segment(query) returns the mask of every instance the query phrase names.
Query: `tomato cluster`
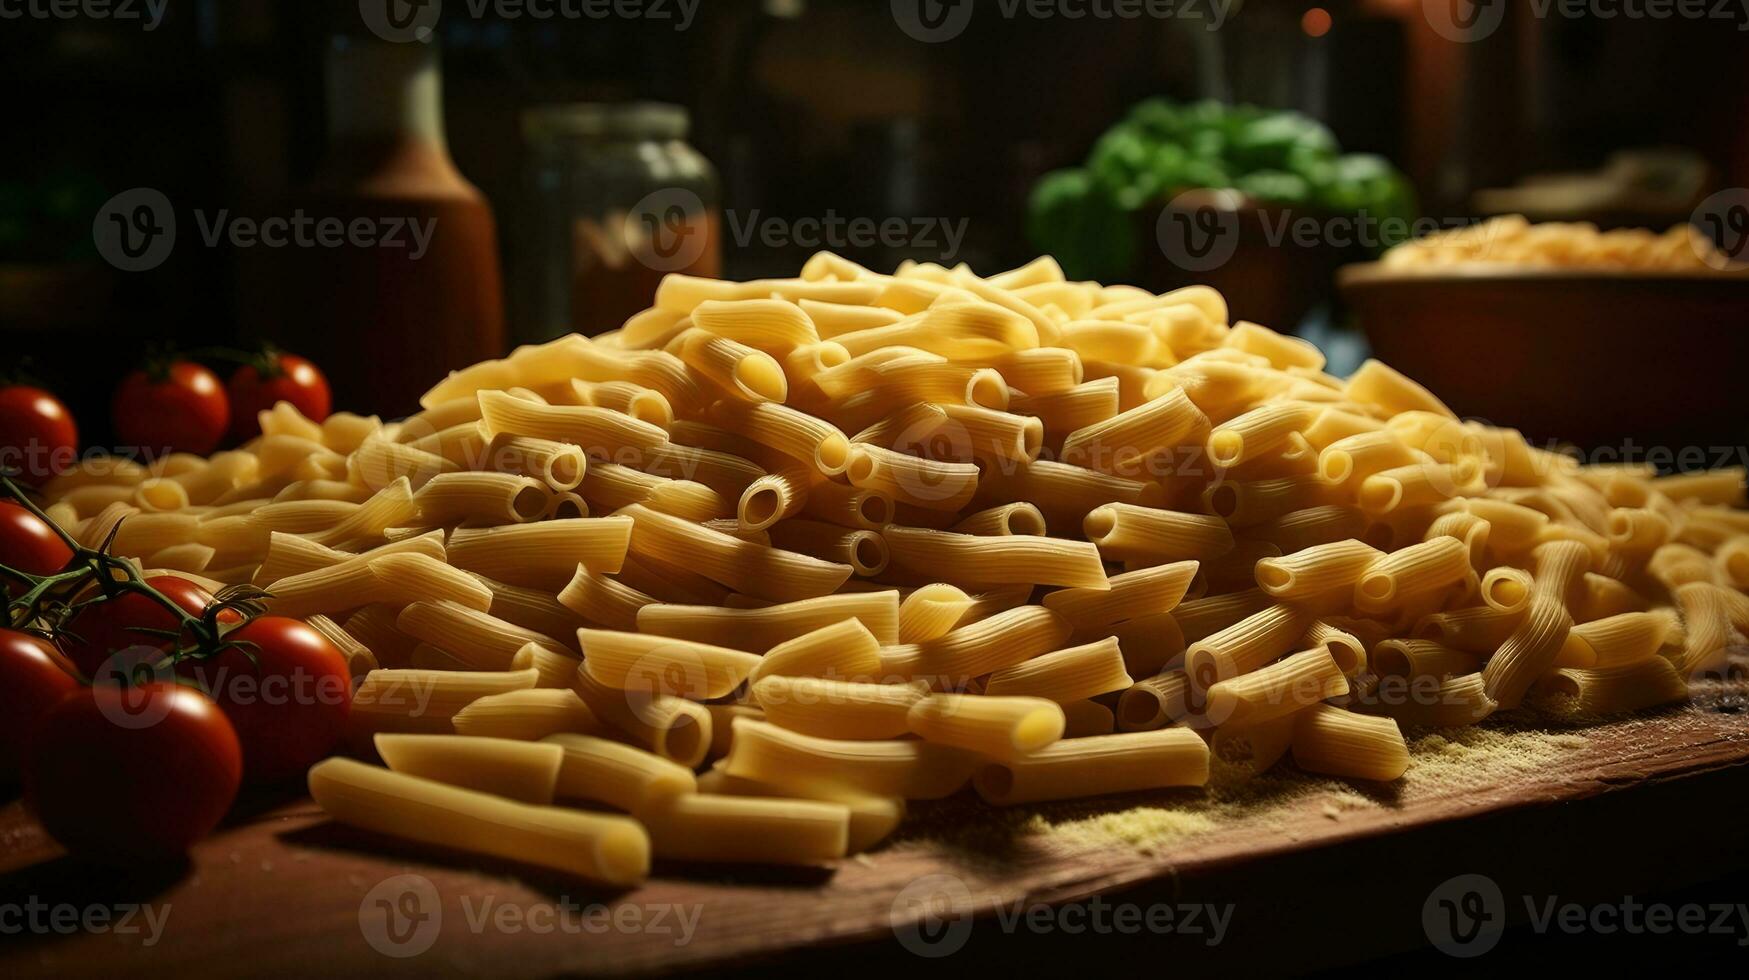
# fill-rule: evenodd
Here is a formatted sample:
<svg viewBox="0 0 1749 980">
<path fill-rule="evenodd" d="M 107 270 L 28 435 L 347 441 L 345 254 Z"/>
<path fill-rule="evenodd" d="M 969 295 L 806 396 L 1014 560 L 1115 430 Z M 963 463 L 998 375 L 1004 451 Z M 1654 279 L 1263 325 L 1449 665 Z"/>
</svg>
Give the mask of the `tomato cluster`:
<svg viewBox="0 0 1749 980">
<path fill-rule="evenodd" d="M 204 365 L 183 357 L 155 362 L 124 377 L 111 398 L 111 418 L 117 445 L 152 457 L 173 451 L 208 455 L 225 442 L 242 443 L 259 434 L 258 414 L 285 400 L 311 420 L 323 421 L 331 410 L 331 393 L 325 376 L 313 363 L 299 356 L 267 348 L 251 356 L 219 351 L 213 356 L 241 362 L 224 382 Z M 45 389 L 25 384 L 0 385 L 0 469 L 15 472 L 26 482 L 38 485 L 66 470 L 77 458 L 80 433 L 66 405 Z"/>
<path fill-rule="evenodd" d="M 344 656 L 327 638 L 301 620 L 260 614 L 249 602 L 216 598 L 196 583 L 170 574 L 118 583 L 107 592 L 77 573 L 82 562 L 102 564 L 102 557 L 69 546 L 49 523 L 27 508 L 6 500 L 0 503 L 0 562 L 8 571 L 9 600 L 43 591 L 46 577 L 72 591 L 74 601 L 57 613 L 12 609 L 7 623 L 48 629 L 0 628 L 0 783 L 22 782 L 27 804 L 57 841 L 84 854 L 146 859 L 179 855 L 221 821 L 242 783 L 274 783 L 297 777 L 339 745 L 350 705 L 351 681 Z"/>
</svg>

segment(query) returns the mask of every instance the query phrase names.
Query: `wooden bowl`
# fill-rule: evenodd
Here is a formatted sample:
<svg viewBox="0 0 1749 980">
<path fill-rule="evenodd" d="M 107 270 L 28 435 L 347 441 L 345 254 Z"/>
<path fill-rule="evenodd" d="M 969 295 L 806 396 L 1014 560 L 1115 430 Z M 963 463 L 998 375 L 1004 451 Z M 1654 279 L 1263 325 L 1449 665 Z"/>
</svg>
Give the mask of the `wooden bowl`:
<svg viewBox="0 0 1749 980">
<path fill-rule="evenodd" d="M 1742 389 L 1749 372 L 1749 275 L 1487 268 L 1402 272 L 1367 263 L 1343 268 L 1338 274 L 1340 293 L 1364 330 L 1377 357 L 1428 386 L 1460 414 L 1518 428 L 1535 441 L 1564 440 L 1593 451 L 1592 460 L 1607 463 L 1607 451 L 1661 449 L 1688 452 L 1688 458 L 1669 460 L 1681 469 L 1724 464 L 1717 456 L 1749 443 L 1749 406 Z"/>
</svg>

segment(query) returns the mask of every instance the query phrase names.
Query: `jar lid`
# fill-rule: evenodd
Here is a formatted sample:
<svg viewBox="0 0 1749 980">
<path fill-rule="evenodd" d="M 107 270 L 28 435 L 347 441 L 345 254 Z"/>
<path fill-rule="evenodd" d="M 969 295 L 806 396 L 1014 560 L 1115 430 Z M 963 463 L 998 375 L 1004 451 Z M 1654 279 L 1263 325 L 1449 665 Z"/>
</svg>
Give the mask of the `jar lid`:
<svg viewBox="0 0 1749 980">
<path fill-rule="evenodd" d="M 558 136 L 593 138 L 668 140 L 685 138 L 689 129 L 689 114 L 683 106 L 656 102 L 633 102 L 629 103 L 576 103 L 530 107 L 521 113 L 521 122 L 525 139 L 548 138 Z"/>
</svg>

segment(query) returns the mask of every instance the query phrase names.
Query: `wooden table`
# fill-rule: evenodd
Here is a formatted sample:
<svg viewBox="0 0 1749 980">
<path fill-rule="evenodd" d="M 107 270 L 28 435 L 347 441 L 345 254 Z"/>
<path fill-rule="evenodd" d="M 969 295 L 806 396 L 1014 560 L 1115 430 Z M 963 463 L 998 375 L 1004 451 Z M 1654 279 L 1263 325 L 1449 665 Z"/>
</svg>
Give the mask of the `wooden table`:
<svg viewBox="0 0 1749 980">
<path fill-rule="evenodd" d="M 457 856 L 436 856 L 332 824 L 306 799 L 268 803 L 201 844 L 184 866 L 117 873 L 63 857 L 14 802 L 0 810 L 0 928 L 8 904 L 43 908 L 147 903 L 162 929 L 150 945 L 144 914 L 133 916 L 136 932 L 17 933 L 0 939 L 3 975 L 491 975 L 619 974 L 754 966 L 836 971 L 1093 964 L 1113 959 L 1137 969 L 1210 965 L 1226 970 L 1303 971 L 1426 946 L 1422 910 L 1432 889 L 1458 873 L 1488 875 L 1523 919 L 1522 897 L 1557 893 L 1562 900 L 1645 894 L 1749 869 L 1749 835 L 1741 834 L 1742 805 L 1749 800 L 1749 707 L 1741 688 L 1715 689 L 1690 705 L 1647 716 L 1514 739 L 1537 750 L 1464 785 L 1441 781 L 1422 760 L 1399 785 L 1378 790 L 1278 775 L 1246 805 L 1207 806 L 1201 791 L 1179 791 L 1037 810 L 995 812 L 968 798 L 917 807 L 915 827 L 886 848 L 831 868 L 669 867 L 634 891 L 614 895 L 533 870 Z M 1132 843 L 1091 833 L 1038 832 L 1038 822 L 1061 823 L 1138 806 L 1201 809 L 1202 831 Z M 1207 917 L 1200 932 L 1098 931 L 1143 917 L 1190 904 L 1227 912 L 1225 931 L 1214 945 Z M 919 895 L 951 908 L 941 921 L 917 929 Z"/>
</svg>

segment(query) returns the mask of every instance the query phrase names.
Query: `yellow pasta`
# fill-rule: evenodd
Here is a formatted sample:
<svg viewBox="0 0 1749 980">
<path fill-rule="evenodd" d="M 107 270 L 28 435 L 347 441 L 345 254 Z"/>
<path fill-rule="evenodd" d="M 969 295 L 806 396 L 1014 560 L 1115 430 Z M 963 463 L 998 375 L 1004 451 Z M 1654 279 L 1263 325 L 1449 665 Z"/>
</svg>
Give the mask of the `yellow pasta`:
<svg viewBox="0 0 1749 980">
<path fill-rule="evenodd" d="M 967 783 L 977 763 L 976 756 L 959 748 L 920 740 L 832 740 L 790 732 L 769 723 L 744 719 L 734 722 L 735 735 L 724 768 L 730 776 L 771 784 L 806 798 L 831 799 L 872 795 L 913 799 L 938 799 L 952 794 Z"/>
<path fill-rule="evenodd" d="M 1047 699 L 1063 705 L 1130 688 L 1134 682 L 1127 672 L 1119 641 L 1113 636 L 1104 639 L 1042 655 L 1022 663 L 993 672 L 985 683 L 983 693 L 989 696 L 1021 696 Z"/>
<path fill-rule="evenodd" d="M 1059 741 L 1031 754 L 981 769 L 974 778 L 975 789 L 986 802 L 1002 805 L 1122 793 L 1179 786 L 1201 786 L 1208 780 L 1209 750 L 1201 738 L 1187 729 L 1165 729 L 1156 731 L 1107 735 Z"/>
<path fill-rule="evenodd" d="M 1221 557 L 1234 547 L 1233 535 L 1226 523 L 1219 518 L 1124 503 L 1110 503 L 1089 512 L 1083 522 L 1083 529 L 1088 539 L 1097 545 L 1102 555 L 1109 559 L 1154 561 L 1161 564 L 1186 560 L 1208 560 Z"/>
<path fill-rule="evenodd" d="M 850 565 L 838 564 L 741 540 L 635 504 L 620 512 L 632 520 L 630 550 L 637 555 L 689 568 L 710 579 L 741 592 L 779 601 L 816 597 L 835 591 L 854 571 Z"/>
<path fill-rule="evenodd" d="M 1127 620 L 1168 612 L 1183 600 L 1198 570 L 1195 561 L 1181 561 L 1169 564 L 1157 565 L 1109 577 L 1107 589 L 1069 588 L 1057 590 L 1044 595 L 1043 605 L 1061 614 L 1078 630 L 1106 626 Z"/>
<path fill-rule="evenodd" d="M 319 806 L 338 822 L 416 841 L 549 867 L 612 885 L 633 885 L 649 874 L 650 838 L 640 823 L 630 819 L 521 803 L 339 758 L 318 763 L 309 773 L 309 790 Z"/>
<path fill-rule="evenodd" d="M 543 743 L 559 747 L 562 754 L 555 790 L 557 798 L 593 800 L 628 812 L 639 813 L 662 800 L 697 792 L 697 780 L 689 768 L 642 749 L 607 739 L 583 734 L 556 733 L 544 737 Z"/>
<path fill-rule="evenodd" d="M 1292 743 L 1293 756 L 1297 765 L 1312 772 L 1377 781 L 1392 781 L 1402 776 L 1409 764 L 1409 752 L 1396 722 L 1388 718 L 1371 717 L 1324 705 L 1315 705 L 1298 715 Z"/>
<path fill-rule="evenodd" d="M 751 693 L 768 720 L 792 731 L 833 739 L 892 739 L 908 733 L 907 711 L 927 693 L 927 684 L 885 684 L 769 674 L 753 684 Z"/>
<path fill-rule="evenodd" d="M 481 697 L 460 710 L 451 720 L 456 734 L 504 739 L 536 740 L 557 733 L 588 733 L 601 731 L 602 727 L 579 697 L 569 689 L 534 688 Z"/>
<path fill-rule="evenodd" d="M 649 691 L 703 700 L 724 697 L 745 680 L 760 658 L 751 654 L 699 642 L 652 635 L 583 628 L 577 632 L 584 655 L 584 670 L 599 684 L 625 691 Z"/>
<path fill-rule="evenodd" d="M 1097 549 L 1093 544 L 1032 536 L 987 537 L 924 529 L 889 526 L 881 532 L 890 550 L 892 566 L 921 576 L 940 575 L 951 570 L 953 581 L 994 584 L 1036 584 L 1098 589 L 1110 587 Z"/>
<path fill-rule="evenodd" d="M 389 770 L 527 803 L 552 803 L 563 752 L 554 746 L 510 739 L 459 735 L 383 734 L 375 736 L 375 747 Z"/>
</svg>

